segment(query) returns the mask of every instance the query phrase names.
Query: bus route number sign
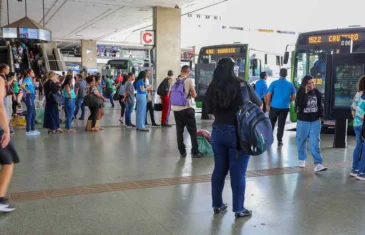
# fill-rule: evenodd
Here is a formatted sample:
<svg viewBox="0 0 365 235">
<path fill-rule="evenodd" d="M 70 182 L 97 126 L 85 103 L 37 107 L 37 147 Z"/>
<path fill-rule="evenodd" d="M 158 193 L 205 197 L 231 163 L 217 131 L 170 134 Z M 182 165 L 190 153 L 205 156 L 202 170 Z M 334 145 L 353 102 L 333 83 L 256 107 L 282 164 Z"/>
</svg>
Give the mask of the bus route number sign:
<svg viewBox="0 0 365 235">
<path fill-rule="evenodd" d="M 327 35 L 309 36 L 308 39 L 308 44 L 313 44 L 332 43 L 340 43 L 342 38 L 346 38 L 351 40 L 354 41 L 359 41 L 360 39 L 360 34 L 358 33 L 353 33 L 351 34 L 341 34 Z"/>
</svg>

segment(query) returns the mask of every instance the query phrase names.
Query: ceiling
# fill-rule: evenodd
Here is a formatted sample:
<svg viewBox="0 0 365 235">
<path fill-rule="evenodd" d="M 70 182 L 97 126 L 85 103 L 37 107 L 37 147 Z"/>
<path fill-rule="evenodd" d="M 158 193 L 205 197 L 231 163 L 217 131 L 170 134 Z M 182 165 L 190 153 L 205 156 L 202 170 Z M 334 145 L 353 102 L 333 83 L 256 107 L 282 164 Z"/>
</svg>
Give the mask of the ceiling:
<svg viewBox="0 0 365 235">
<path fill-rule="evenodd" d="M 215 3 L 222 2 L 222 0 L 44 0 L 45 6 L 45 18 L 44 23 L 46 28 L 52 31 L 53 40 L 66 41 L 73 41 L 82 39 L 93 40 L 100 42 L 121 43 L 126 42 L 131 35 L 138 33 L 139 29 L 152 26 L 152 8 L 156 6 L 173 8 L 177 5 L 181 8 L 183 13 L 190 12 Z M 25 16 L 25 0 L 19 1 L 19 0 L 1 0 L 1 26 L 8 25 L 7 1 L 9 1 L 9 18 L 11 23 Z M 43 25 L 43 0 L 27 0 L 27 16 Z"/>
</svg>

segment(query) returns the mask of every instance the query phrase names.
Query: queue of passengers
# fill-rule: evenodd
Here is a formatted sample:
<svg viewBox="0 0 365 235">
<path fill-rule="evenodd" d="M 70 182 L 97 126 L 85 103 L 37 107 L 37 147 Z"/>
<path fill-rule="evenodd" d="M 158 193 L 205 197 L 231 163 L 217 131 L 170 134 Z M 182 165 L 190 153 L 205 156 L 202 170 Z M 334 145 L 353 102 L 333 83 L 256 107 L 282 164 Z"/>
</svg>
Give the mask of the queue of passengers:
<svg viewBox="0 0 365 235">
<path fill-rule="evenodd" d="M 322 95 L 315 87 L 313 77 L 308 75 L 303 78 L 299 90 L 295 91 L 293 84 L 286 80 L 287 75 L 287 69 L 281 69 L 279 79 L 271 84 L 269 88 L 264 88 L 264 97 L 260 97 L 261 93 L 257 94 L 251 86 L 236 76 L 234 72 L 235 62 L 230 58 L 225 58 L 219 61 L 213 75 L 213 79 L 207 90 L 205 101 L 209 114 L 213 114 L 215 118 L 211 138 L 215 161 L 212 179 L 212 205 L 214 213 L 219 214 L 228 208 L 222 196 L 225 180 L 229 170 L 233 196 L 233 210 L 236 218 L 251 216 L 252 212 L 245 207 L 246 173 L 250 158 L 250 155 L 238 149 L 237 124 L 236 114 L 243 103 L 241 92 L 247 92 L 251 102 L 262 108 L 264 98 L 273 129 L 278 121 L 278 131 L 277 135 L 278 147 L 283 147 L 283 139 L 285 121 L 289 111 L 290 102 L 295 100 L 295 108 L 298 113 L 298 120 L 296 137 L 299 166 L 304 168 L 306 163 L 306 144 L 309 139 L 310 149 L 315 166 L 314 172 L 318 173 L 327 170 L 323 163 L 320 147 L 320 132 L 323 113 Z M 186 147 L 184 143 L 183 132 L 186 126 L 191 137 L 192 147 L 191 153 L 193 158 L 204 157 L 199 153 L 196 135 L 196 127 L 195 112 L 191 103 L 192 98 L 196 98 L 196 92 L 192 81 L 189 77 L 190 70 L 189 66 L 184 66 L 175 82 L 169 88 L 169 101 L 175 116 L 178 147 L 182 158 L 187 156 Z M 145 131 L 145 123 L 147 100 L 147 92 L 152 88 L 145 81 L 145 72 L 140 72 L 136 82 L 133 74 L 128 74 L 128 81 L 124 83 L 125 87 L 119 94 L 125 106 L 126 124 L 131 127 L 130 114 L 134 108 L 134 89 L 137 89 L 137 130 Z M 361 180 L 365 180 L 365 157 L 361 157 L 365 151 L 362 147 L 361 136 L 361 129 L 365 112 L 365 76 L 360 78 L 357 95 L 352 106 L 355 119 L 355 129 L 357 140 L 357 145 L 354 151 L 354 160 L 351 174 Z M 96 76 L 89 76 L 85 79 L 87 83 L 85 103 L 89 94 L 100 98 L 100 105 L 94 108 L 90 108 L 90 120 L 95 131 L 97 121 L 99 117 L 99 109 L 103 109 L 101 102 L 105 100 L 99 87 L 100 79 Z M 0 150 L 0 161 L 4 168 L 20 161 L 14 151 L 9 155 L 9 151 L 4 153 L 2 149 L 7 148 L 8 134 L 8 126 L 0 105 L 0 124 L 5 130 L 2 146 Z M 13 207 L 8 204 L 5 195 L 9 181 L 9 175 L 6 182 L 0 189 L 0 211 L 11 211 Z M 181 85 L 185 94 L 186 102 L 179 103 L 173 96 L 173 91 Z M 75 96 L 71 91 L 69 79 L 67 76 L 61 90 L 71 101 Z M 47 75 L 48 82 L 57 84 L 57 76 L 52 72 Z M 26 81 L 25 90 L 28 94 L 33 94 Z M 265 82 L 260 83 L 264 83 L 255 87 L 256 91 L 260 91 L 260 86 L 264 87 Z M 54 85 L 50 85 L 54 90 L 54 95 L 59 88 Z M 0 88 L 0 100 L 4 97 L 4 93 Z M 265 80 L 265 74 L 261 74 L 262 79 Z M 244 85 L 248 89 L 241 89 Z M 4 84 L 2 79 L 0 85 Z"/>
</svg>

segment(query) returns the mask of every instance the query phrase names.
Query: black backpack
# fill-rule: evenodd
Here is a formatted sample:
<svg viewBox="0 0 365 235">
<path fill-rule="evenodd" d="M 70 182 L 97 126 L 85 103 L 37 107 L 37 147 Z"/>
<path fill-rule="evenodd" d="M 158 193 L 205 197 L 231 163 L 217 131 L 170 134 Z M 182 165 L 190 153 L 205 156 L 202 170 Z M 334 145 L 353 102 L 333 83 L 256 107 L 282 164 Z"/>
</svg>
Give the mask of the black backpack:
<svg viewBox="0 0 365 235">
<path fill-rule="evenodd" d="M 166 96 L 168 94 L 169 90 L 169 79 L 167 78 L 165 78 L 161 83 L 158 88 L 157 90 L 157 94 L 160 96 Z"/>
</svg>

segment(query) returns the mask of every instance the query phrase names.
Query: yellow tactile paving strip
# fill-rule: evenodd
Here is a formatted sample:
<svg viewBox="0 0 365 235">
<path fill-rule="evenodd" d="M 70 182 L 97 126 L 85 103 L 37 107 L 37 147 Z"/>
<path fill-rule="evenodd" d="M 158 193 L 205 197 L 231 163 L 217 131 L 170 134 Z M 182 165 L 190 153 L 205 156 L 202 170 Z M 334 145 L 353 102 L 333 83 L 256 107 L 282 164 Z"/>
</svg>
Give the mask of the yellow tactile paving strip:
<svg viewBox="0 0 365 235">
<path fill-rule="evenodd" d="M 134 190 L 158 187 L 171 186 L 185 184 L 193 184 L 206 182 L 210 182 L 211 178 L 211 175 L 200 175 L 196 176 L 176 177 L 171 178 L 148 180 L 128 182 L 112 183 L 66 188 L 34 191 L 30 192 L 16 192 L 10 194 L 10 201 L 23 201 L 47 199 L 80 195 L 93 194 L 130 190 Z M 256 177 L 278 175 L 298 173 L 313 172 L 314 165 L 310 165 L 303 169 L 296 167 L 290 167 L 266 169 L 247 171 L 247 178 Z M 325 164 L 330 168 L 348 168 L 351 164 L 347 162 L 340 162 L 342 163 Z M 227 179 L 229 179 L 228 175 Z"/>
</svg>

